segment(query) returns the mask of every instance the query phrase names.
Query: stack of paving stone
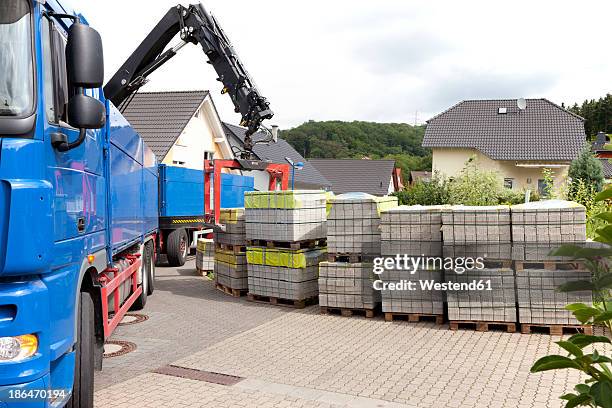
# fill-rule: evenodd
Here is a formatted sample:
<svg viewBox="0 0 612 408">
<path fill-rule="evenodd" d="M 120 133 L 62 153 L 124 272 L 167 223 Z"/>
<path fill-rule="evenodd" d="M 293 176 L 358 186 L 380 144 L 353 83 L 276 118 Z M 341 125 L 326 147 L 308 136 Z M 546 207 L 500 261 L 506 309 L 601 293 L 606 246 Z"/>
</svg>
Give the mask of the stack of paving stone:
<svg viewBox="0 0 612 408">
<path fill-rule="evenodd" d="M 511 243 L 511 227 L 510 206 L 453 206 L 442 210 L 442 224 L 443 240 L 445 245 L 451 245 L 456 244 L 460 245 L 478 243 Z"/>
<path fill-rule="evenodd" d="M 405 256 L 414 259 L 438 258 L 442 256 L 441 212 L 447 206 L 418 206 L 402 206 L 388 210 L 382 214 L 381 227 L 382 237 L 382 257 Z M 415 283 L 414 290 L 382 290 L 382 306 L 387 320 L 392 320 L 394 315 L 412 315 L 419 321 L 420 315 L 434 315 L 440 317 L 439 322 L 441 323 L 444 310 L 445 293 L 441 291 L 422 290 L 419 281 L 423 280 L 442 282 L 444 276 L 442 265 L 432 263 L 417 268 L 416 270 L 397 269 L 385 270 L 380 277 L 385 282 L 411 281 Z"/>
<path fill-rule="evenodd" d="M 358 309 L 373 310 L 377 308 L 381 301 L 381 296 L 379 291 L 374 290 L 373 285 L 376 276 L 373 272 L 373 265 L 368 263 L 327 262 L 322 262 L 319 267 L 319 277 L 318 281 L 319 291 L 319 303 L 323 308 L 344 309 Z"/>
<path fill-rule="evenodd" d="M 519 321 L 523 326 L 523 330 L 529 331 L 529 325 L 553 326 L 558 325 L 572 326 L 580 324 L 570 312 L 565 309 L 566 305 L 572 303 L 592 303 L 591 292 L 581 292 L 563 293 L 556 291 L 557 287 L 570 281 L 591 279 L 591 274 L 583 268 L 582 264 L 573 262 L 567 258 L 550 255 L 553 250 L 564 244 L 583 245 L 586 240 L 586 210 L 584 206 L 573 202 L 557 200 L 548 200 L 512 206 L 512 234 L 514 243 L 513 256 L 515 261 L 519 312 Z"/>
<path fill-rule="evenodd" d="M 582 243 L 586 241 L 586 208 L 578 203 L 559 200 L 547 200 L 511 206 L 512 240 L 516 244 Z"/>
<path fill-rule="evenodd" d="M 327 219 L 328 239 L 328 251 L 332 254 L 358 254 L 364 256 L 380 256 L 381 250 L 381 233 L 380 228 L 381 212 L 398 206 L 398 197 L 377 197 L 363 193 L 349 193 L 330 198 L 331 209 Z"/>
<path fill-rule="evenodd" d="M 483 258 L 484 268 L 480 269 L 471 264 L 472 270 L 454 269 L 445 269 L 445 281 L 467 285 L 472 282 L 481 282 L 485 285 L 471 289 L 447 290 L 448 314 L 452 329 L 459 322 L 507 323 L 508 331 L 514 331 L 517 311 L 516 306 L 515 281 L 514 271 L 511 267 L 512 252 L 511 243 L 511 219 L 509 206 L 454 206 L 442 211 L 444 255 L 460 262 L 462 258 Z"/>
<path fill-rule="evenodd" d="M 585 291 L 565 293 L 557 291 L 558 286 L 571 281 L 584 280 L 591 280 L 591 273 L 587 270 L 559 270 L 525 269 L 516 271 L 516 279 L 519 307 L 519 322 L 523 324 L 544 325 L 562 325 L 571 326 L 580 324 L 575 318 L 571 312 L 565 309 L 566 304 L 579 303 L 592 304 L 592 295 L 590 291 Z"/>
<path fill-rule="evenodd" d="M 468 265 L 456 265 L 455 270 L 445 270 L 446 280 L 453 283 L 466 284 L 474 282 L 482 282 L 482 285 L 470 289 L 452 290 L 447 291 L 449 321 L 475 321 L 516 323 L 516 300 L 514 271 L 511 267 L 511 259 L 512 251 L 511 244 L 501 243 L 474 243 L 476 244 L 444 246 L 443 250 L 445 259 L 450 258 L 457 260 L 466 259 L 476 260 Z M 481 269 L 475 269 L 478 257 L 485 267 Z M 474 268 L 469 270 L 465 267 Z"/>
<path fill-rule="evenodd" d="M 217 287 L 227 293 L 235 296 L 239 296 L 248 289 L 248 280 L 246 252 L 237 252 L 232 249 L 223 249 L 218 246 L 215 250 L 215 266 L 214 270 L 215 274 L 215 280 Z"/>
<path fill-rule="evenodd" d="M 280 299 L 291 301 L 305 301 L 318 295 L 318 263 L 325 259 L 326 217 L 326 193 L 322 191 L 299 190 L 297 191 L 255 192 L 245 192 L 245 214 L 248 261 L 248 275 L 249 297 L 256 301 L 255 296 L 268 297 L 271 303 L 276 303 Z"/>
<path fill-rule="evenodd" d="M 305 300 L 318 296 L 318 284 L 317 280 L 319 263 L 325 259 L 326 253 L 323 248 L 294 250 L 277 248 L 253 247 L 248 247 L 247 252 L 248 274 L 248 286 L 250 294 L 290 300 Z"/>
<path fill-rule="evenodd" d="M 381 255 L 380 226 L 381 212 L 397 206 L 398 201 L 396 197 L 377 197 L 363 193 L 348 193 L 331 198 L 330 202 L 331 206 L 328 218 L 328 240 L 329 262 L 325 262 L 320 265 L 319 276 L 319 302 L 323 312 L 333 309 L 340 309 L 345 311 L 357 309 L 366 310 L 366 316 L 371 316 L 380 303 L 381 299 L 380 293 L 374 289 L 373 284 L 375 277 L 371 260 Z"/>
<path fill-rule="evenodd" d="M 196 253 L 196 269 L 202 274 L 206 274 L 214 270 L 214 243 L 212 239 L 207 239 L 201 238 L 197 240 Z"/>
<path fill-rule="evenodd" d="M 248 240 L 292 242 L 321 239 L 327 237 L 326 224 L 326 192 L 315 190 L 293 190 L 291 191 L 254 192 L 245 192 L 245 205 L 246 235 Z"/>
<path fill-rule="evenodd" d="M 215 232 L 214 237 L 215 242 L 217 245 L 224 244 L 223 246 L 246 246 L 245 210 L 242 208 L 234 208 L 230 209 L 220 209 L 219 223 L 225 227 L 223 231 Z"/>
<path fill-rule="evenodd" d="M 218 288 L 229 294 L 238 296 L 248 289 L 248 279 L 246 261 L 246 241 L 245 212 L 243 208 L 233 208 L 229 209 L 220 209 L 219 224 L 224 225 L 224 231 L 218 231 L 214 233 L 215 249 L 215 281 Z"/>
</svg>

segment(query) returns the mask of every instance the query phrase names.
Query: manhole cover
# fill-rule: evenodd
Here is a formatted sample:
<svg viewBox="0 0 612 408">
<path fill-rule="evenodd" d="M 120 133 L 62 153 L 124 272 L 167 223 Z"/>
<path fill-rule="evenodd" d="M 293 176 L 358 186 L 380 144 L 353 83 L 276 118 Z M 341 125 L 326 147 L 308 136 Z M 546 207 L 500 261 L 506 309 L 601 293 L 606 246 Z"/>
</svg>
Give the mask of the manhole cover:
<svg viewBox="0 0 612 408">
<path fill-rule="evenodd" d="M 119 326 L 123 326 L 135 324 L 146 321 L 149 317 L 147 315 L 131 313 L 129 313 L 124 316 L 122 320 L 119 324 Z"/>
<path fill-rule="evenodd" d="M 136 344 L 130 342 L 124 341 L 114 341 L 110 340 L 112 341 L 107 341 L 104 345 L 104 351 L 103 358 L 110 358 L 120 356 L 128 353 L 136 349 Z"/>
</svg>

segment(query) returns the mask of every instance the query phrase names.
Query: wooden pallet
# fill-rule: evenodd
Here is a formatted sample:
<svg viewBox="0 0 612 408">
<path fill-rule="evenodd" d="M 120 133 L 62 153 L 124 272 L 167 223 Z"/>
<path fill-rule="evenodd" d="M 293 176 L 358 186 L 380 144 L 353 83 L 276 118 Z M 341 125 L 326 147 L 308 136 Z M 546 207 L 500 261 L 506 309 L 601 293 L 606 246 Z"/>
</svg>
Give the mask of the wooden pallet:
<svg viewBox="0 0 612 408">
<path fill-rule="evenodd" d="M 479 332 L 488 332 L 491 326 L 502 328 L 509 333 L 516 333 L 516 323 L 502 322 L 476 321 L 450 321 L 450 330 L 457 331 L 461 326 L 465 326 L 467 325 Z"/>
<path fill-rule="evenodd" d="M 306 240 L 291 242 L 279 241 L 257 240 L 248 240 L 247 243 L 248 246 L 254 246 L 271 248 L 278 249 L 288 249 L 295 250 L 306 249 L 310 249 L 318 247 L 325 247 L 327 243 L 326 244 L 326 239 L 317 239 L 313 240 Z"/>
<path fill-rule="evenodd" d="M 247 294 L 248 290 L 246 289 L 234 289 L 218 283 L 215 283 L 215 288 L 231 296 L 236 297 L 240 297 L 246 294 Z"/>
<path fill-rule="evenodd" d="M 521 271 L 529 269 L 541 269 L 550 271 L 561 270 L 579 270 L 584 269 L 585 265 L 581 262 L 575 261 L 546 261 L 542 262 L 526 261 L 515 261 L 515 267 L 516 271 Z"/>
<path fill-rule="evenodd" d="M 215 245 L 216 249 L 219 249 L 223 251 L 227 251 L 235 253 L 235 254 L 244 253 L 246 252 L 246 245 L 242 244 L 238 245 L 221 243 L 216 243 Z"/>
<path fill-rule="evenodd" d="M 330 253 L 328 252 L 327 256 L 328 262 L 344 262 L 353 263 L 372 262 L 375 257 L 374 255 L 370 255 L 354 253 Z"/>
<path fill-rule="evenodd" d="M 359 315 L 363 315 L 367 318 L 372 318 L 377 314 L 378 310 L 376 309 L 347 308 L 332 307 L 326 306 L 320 306 L 320 314 L 339 314 L 345 317 L 350 317 L 355 314 Z"/>
<path fill-rule="evenodd" d="M 521 333 L 526 334 L 530 334 L 534 332 L 547 332 L 552 336 L 561 336 L 565 333 L 566 334 L 572 334 L 581 333 L 589 335 L 593 335 L 593 326 L 569 325 L 564 325 L 554 324 L 550 325 L 540 324 L 521 324 Z"/>
<path fill-rule="evenodd" d="M 444 315 L 440 314 L 410 313 L 385 312 L 385 321 L 390 322 L 394 320 L 404 320 L 410 322 L 416 322 L 427 321 L 434 322 L 439 325 L 442 325 L 444 322 Z"/>
<path fill-rule="evenodd" d="M 263 303 L 274 305 L 294 308 L 301 309 L 307 307 L 305 306 L 313 305 L 318 303 L 318 296 L 300 300 L 278 298 L 276 297 L 265 296 L 248 293 L 247 296 L 247 300 L 252 302 Z"/>
</svg>

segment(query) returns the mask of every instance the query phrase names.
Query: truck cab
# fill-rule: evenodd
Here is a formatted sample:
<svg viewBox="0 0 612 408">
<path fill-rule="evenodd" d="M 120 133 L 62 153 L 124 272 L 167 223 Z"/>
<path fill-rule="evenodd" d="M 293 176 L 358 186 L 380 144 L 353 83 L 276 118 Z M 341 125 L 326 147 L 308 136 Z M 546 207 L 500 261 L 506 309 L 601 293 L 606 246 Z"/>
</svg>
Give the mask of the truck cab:
<svg viewBox="0 0 612 408">
<path fill-rule="evenodd" d="M 101 368 L 103 342 L 128 309 L 144 307 L 147 295 L 151 294 L 157 224 L 157 203 L 145 197 L 157 197 L 157 165 L 153 154 L 103 93 L 103 55 L 100 37 L 88 24 L 84 17 L 54 0 L 5 0 L 0 3 L 0 408 L 62 406 L 93 407 L 93 368 Z"/>
</svg>

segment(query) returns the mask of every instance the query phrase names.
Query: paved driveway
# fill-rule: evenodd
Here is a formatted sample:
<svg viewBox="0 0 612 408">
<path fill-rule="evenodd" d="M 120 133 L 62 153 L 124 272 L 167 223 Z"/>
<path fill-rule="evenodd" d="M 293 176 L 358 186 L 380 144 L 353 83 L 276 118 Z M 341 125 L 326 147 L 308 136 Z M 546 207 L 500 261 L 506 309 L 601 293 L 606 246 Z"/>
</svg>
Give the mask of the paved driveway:
<svg viewBox="0 0 612 408">
<path fill-rule="evenodd" d="M 320 315 L 317 307 L 297 310 L 252 303 L 229 297 L 214 289 L 212 283 L 195 275 L 192 261 L 180 269 L 159 268 L 156 291 L 144 311 L 150 318 L 144 322 L 119 328 L 112 338 L 136 343 L 137 350 L 123 356 L 105 359 L 104 371 L 96 376 L 96 407 L 113 407 L 380 407 L 403 406 L 434 407 L 557 407 L 562 405 L 557 397 L 572 388 L 579 379 L 577 374 L 566 370 L 534 375 L 528 373 L 532 363 L 539 357 L 559 350 L 550 336 L 537 334 L 525 335 L 493 331 L 485 333 L 463 330 L 454 332 L 431 323 L 384 322 L 381 317 L 373 319 Z M 240 377 L 228 377 L 234 385 L 221 385 L 202 380 L 197 370 Z M 170 363 L 183 368 L 185 378 L 151 372 Z"/>
</svg>

